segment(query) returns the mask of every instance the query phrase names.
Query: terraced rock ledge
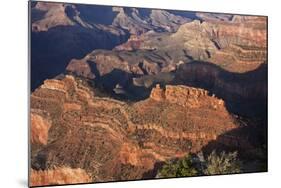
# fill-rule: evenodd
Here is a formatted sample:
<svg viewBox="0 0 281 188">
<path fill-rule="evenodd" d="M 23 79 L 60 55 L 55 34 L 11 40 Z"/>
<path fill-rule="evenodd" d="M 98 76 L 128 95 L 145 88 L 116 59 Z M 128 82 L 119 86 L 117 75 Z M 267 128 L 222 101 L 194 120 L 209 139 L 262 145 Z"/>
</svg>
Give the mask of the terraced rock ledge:
<svg viewBox="0 0 281 188">
<path fill-rule="evenodd" d="M 32 167 L 34 171 L 43 171 L 55 168 L 57 166 L 68 166 L 74 169 L 82 169 L 92 177 L 94 182 L 119 180 L 138 179 L 143 178 L 145 174 L 156 169 L 157 164 L 170 159 L 182 157 L 191 152 L 198 152 L 210 142 L 215 140 L 224 133 L 235 129 L 239 126 L 236 121 L 227 111 L 222 100 L 208 94 L 206 90 L 183 86 L 167 86 L 162 90 L 158 84 L 152 91 L 150 97 L 145 100 L 133 103 L 127 103 L 108 98 L 97 97 L 85 81 L 66 74 L 65 78 L 48 80 L 31 94 L 31 116 L 34 117 L 31 125 L 32 133 Z M 240 143 L 248 141 L 238 137 L 225 137 L 223 144 L 234 142 Z M 238 147 L 252 147 L 245 144 Z"/>
</svg>

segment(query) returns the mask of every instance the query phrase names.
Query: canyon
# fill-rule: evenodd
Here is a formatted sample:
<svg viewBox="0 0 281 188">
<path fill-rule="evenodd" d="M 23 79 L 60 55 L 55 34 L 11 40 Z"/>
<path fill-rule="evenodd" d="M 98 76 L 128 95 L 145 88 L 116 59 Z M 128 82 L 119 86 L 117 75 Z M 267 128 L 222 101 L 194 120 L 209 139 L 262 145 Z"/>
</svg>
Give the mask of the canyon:
<svg viewBox="0 0 281 188">
<path fill-rule="evenodd" d="M 267 44 L 267 17 L 154 9 L 43 2 L 32 2 L 30 6 L 31 54 L 30 137 L 31 150 L 30 155 L 30 185 L 35 186 L 150 179 L 157 177 L 157 172 L 166 162 L 180 159 L 189 154 L 197 154 L 201 152 L 206 156 L 213 151 L 238 151 L 238 158 L 246 164 L 242 172 L 257 172 L 267 164 L 267 119 L 268 79 Z"/>
<path fill-rule="evenodd" d="M 143 101 L 129 104 L 108 98 L 98 97 L 84 81 L 70 76 L 66 76 L 60 80 L 54 79 L 45 81 L 43 85 L 34 91 L 31 97 L 31 115 L 38 118 L 31 123 L 32 132 L 31 137 L 40 138 L 42 134 L 41 129 L 35 129 L 38 125 L 49 130 L 40 143 L 34 139 L 30 141 L 37 148 L 32 151 L 31 165 L 33 169 L 43 171 L 63 165 L 75 169 L 79 168 L 83 169 L 92 177 L 93 182 L 136 179 L 145 178 L 144 174 L 154 170 L 156 164 L 171 159 L 184 156 L 188 153 L 201 151 L 210 141 L 214 141 L 224 133 L 239 128 L 239 122 L 228 113 L 222 100 L 208 94 L 206 90 L 183 86 L 167 86 L 163 89 L 158 85 L 153 89 L 149 98 Z M 227 135 L 220 144 L 234 146 L 230 143 L 237 143 L 237 148 L 250 150 L 254 147 L 247 138 L 234 135 Z M 42 119 L 50 122 L 43 124 Z"/>
</svg>

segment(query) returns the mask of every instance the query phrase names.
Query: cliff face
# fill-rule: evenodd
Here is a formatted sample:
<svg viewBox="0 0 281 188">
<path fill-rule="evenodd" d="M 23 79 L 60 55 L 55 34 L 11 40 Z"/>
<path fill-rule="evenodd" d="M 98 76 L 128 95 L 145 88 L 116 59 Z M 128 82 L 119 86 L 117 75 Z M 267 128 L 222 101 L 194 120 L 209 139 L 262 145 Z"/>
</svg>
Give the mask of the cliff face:
<svg viewBox="0 0 281 188">
<path fill-rule="evenodd" d="M 172 86 L 168 85 L 163 89 L 162 90 L 158 84 L 155 89 L 154 87 L 151 92 L 150 98 L 151 98 L 157 101 L 168 101 L 166 102 L 177 104 L 186 107 L 191 108 L 195 107 L 200 108 L 198 107 L 205 108 L 211 107 L 215 109 L 219 107 L 225 108 L 224 107 L 224 101 L 220 99 L 218 99 L 214 96 L 210 96 L 208 95 L 208 91 L 202 89 L 189 87 L 185 86 Z"/>
<path fill-rule="evenodd" d="M 267 103 L 267 64 L 262 64 L 255 70 L 240 74 L 229 72 L 219 69 L 215 66 L 209 63 L 193 62 L 195 63 L 185 64 L 181 65 L 177 71 L 174 79 L 175 83 L 185 85 L 204 88 L 222 98 L 228 105 L 237 114 L 247 114 L 249 116 L 260 114 L 258 116 L 264 115 L 266 109 Z"/>
<path fill-rule="evenodd" d="M 205 90 L 182 86 L 166 86 L 166 90 L 158 87 L 152 90 L 150 98 L 130 105 L 126 103 L 107 98 L 96 97 L 84 81 L 69 75 L 60 80 L 48 80 L 31 95 L 31 116 L 36 118 L 31 127 L 44 127 L 43 136 L 37 136 L 42 144 L 38 146 L 32 141 L 32 169 L 45 171 L 56 166 L 69 166 L 84 169 L 96 181 L 123 180 L 142 178 L 146 172 L 153 170 L 156 163 L 177 157 L 181 157 L 190 152 L 198 152 L 211 141 L 216 140 L 218 136 L 226 132 L 237 128 L 236 121 L 230 116 L 221 100 L 211 96 Z M 47 124 L 43 124 L 45 119 L 50 119 Z M 241 138 L 234 138 L 238 143 Z"/>
<path fill-rule="evenodd" d="M 117 50 L 133 50 L 142 49 L 151 50 L 155 53 L 161 54 L 161 51 L 166 52 L 175 63 L 180 61 L 188 62 L 192 60 L 209 61 L 222 67 L 227 70 L 235 72 L 244 72 L 256 69 L 258 66 L 266 61 L 267 31 L 267 20 L 263 17 L 253 17 L 233 16 L 227 17 L 226 15 L 214 16 L 211 17 L 204 13 L 204 17 L 203 21 L 195 20 L 181 25 L 175 33 L 162 33 L 148 32 L 140 36 L 132 38 L 125 43 L 120 45 L 115 48 Z M 161 56 L 165 59 L 165 54 Z M 226 16 L 222 18 L 219 16 Z"/>
</svg>

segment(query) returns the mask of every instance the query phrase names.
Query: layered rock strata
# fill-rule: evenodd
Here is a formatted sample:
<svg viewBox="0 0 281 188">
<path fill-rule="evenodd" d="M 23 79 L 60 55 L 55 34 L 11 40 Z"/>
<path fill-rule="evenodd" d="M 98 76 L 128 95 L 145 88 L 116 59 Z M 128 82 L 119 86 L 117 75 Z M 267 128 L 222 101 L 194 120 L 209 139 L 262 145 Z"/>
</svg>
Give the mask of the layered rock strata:
<svg viewBox="0 0 281 188">
<path fill-rule="evenodd" d="M 39 145 L 32 142 L 32 169 L 45 171 L 58 166 L 69 166 L 74 169 L 81 168 L 92 177 L 95 182 L 136 179 L 143 178 L 155 169 L 158 163 L 174 158 L 180 158 L 191 152 L 198 152 L 211 141 L 216 140 L 219 135 L 238 128 L 236 121 L 227 111 L 223 102 L 215 97 L 209 96 L 205 90 L 182 86 L 166 86 L 165 90 L 158 87 L 152 90 L 151 97 L 143 101 L 130 104 L 107 98 L 96 97 L 85 81 L 71 76 L 66 76 L 60 80 L 46 80 L 43 85 L 33 92 L 31 98 L 31 116 L 40 118 L 31 124 L 31 129 L 38 127 L 44 127 L 44 138 L 40 140 L 43 144 Z M 237 136 L 231 139 L 237 142 L 245 141 Z M 34 132 L 32 136 L 39 139 L 41 132 Z M 44 120 L 49 120 L 44 125 Z"/>
</svg>

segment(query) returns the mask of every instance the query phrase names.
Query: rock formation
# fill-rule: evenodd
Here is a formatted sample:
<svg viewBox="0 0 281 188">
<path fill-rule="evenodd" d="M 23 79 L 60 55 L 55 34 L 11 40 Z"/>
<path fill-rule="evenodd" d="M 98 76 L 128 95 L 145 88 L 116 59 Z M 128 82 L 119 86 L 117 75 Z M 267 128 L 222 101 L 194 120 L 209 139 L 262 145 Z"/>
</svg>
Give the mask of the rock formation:
<svg viewBox="0 0 281 188">
<path fill-rule="evenodd" d="M 151 92 L 150 98 L 155 100 L 158 101 L 166 101 L 170 103 L 174 103 L 182 106 L 190 108 L 197 107 L 205 108 L 212 107 L 216 110 L 219 106 L 224 108 L 224 101 L 220 99 L 218 99 L 214 96 L 210 96 L 208 95 L 208 91 L 202 89 L 189 87 L 185 86 L 174 86 L 168 85 L 163 89 L 162 90 L 158 84 L 155 89 L 154 87 Z"/>
<path fill-rule="evenodd" d="M 171 34 L 163 33 L 148 32 L 142 35 L 132 39 L 127 42 L 116 47 L 115 50 L 133 50 L 133 53 L 137 53 L 137 49 L 150 50 L 150 53 L 155 53 L 161 56 L 165 59 L 166 57 L 165 53 L 172 59 L 174 63 L 181 61 L 188 62 L 192 60 L 196 60 L 209 61 L 222 67 L 227 70 L 238 72 L 244 72 L 256 69 L 261 64 L 265 62 L 267 55 L 266 51 L 267 43 L 267 20 L 263 17 L 249 17 L 235 16 L 230 20 L 226 19 L 220 20 L 212 20 L 203 21 L 195 20 L 181 25 L 176 32 Z"/>
<path fill-rule="evenodd" d="M 176 157 L 182 157 L 190 152 L 198 152 L 211 141 L 216 140 L 218 136 L 228 131 L 238 128 L 235 119 L 228 113 L 221 100 L 211 96 L 205 90 L 182 86 L 166 86 L 165 90 L 158 87 L 153 89 L 150 98 L 130 105 L 113 99 L 96 97 L 85 81 L 71 76 L 67 76 L 59 80 L 46 80 L 43 85 L 34 91 L 31 97 L 31 116 L 39 118 L 39 125 L 43 126 L 43 119 L 51 119 L 50 126 L 44 125 L 45 129 L 43 143 L 39 146 L 32 142 L 32 168 L 41 174 L 57 166 L 68 166 L 85 170 L 97 182 L 102 181 L 140 179 L 148 172 L 155 168 L 156 163 Z M 245 139 L 235 137 L 236 142 L 249 142 Z"/>
<path fill-rule="evenodd" d="M 60 167 L 53 169 L 44 171 L 38 170 L 40 171 L 32 170 L 31 169 L 31 174 L 30 179 L 31 177 L 31 182 L 30 186 L 41 186 L 52 185 L 69 184 L 88 183 L 92 182 L 92 180 L 90 176 L 84 170 L 77 168 L 79 169 L 72 169 L 68 167 Z"/>
<path fill-rule="evenodd" d="M 74 25 L 74 21 L 73 23 L 68 17 L 65 11 L 66 10 L 66 6 L 62 4 L 56 3 L 39 2 L 32 8 L 33 18 L 32 16 L 33 21 L 32 26 L 32 30 L 36 32 L 45 31 L 46 31 L 51 28 L 58 26 L 63 26 Z"/>
<path fill-rule="evenodd" d="M 154 178 L 158 169 L 166 161 L 182 158 L 189 153 L 197 153 L 201 151 L 205 154 L 214 150 L 239 150 L 239 157 L 248 160 L 261 154 L 257 150 L 266 145 L 267 111 L 267 17 L 173 11 L 136 8 L 101 6 L 92 6 L 79 4 L 32 2 L 31 7 L 31 74 L 32 86 L 30 118 L 31 168 L 31 186 L 40 185 L 130 180 Z"/>
</svg>

